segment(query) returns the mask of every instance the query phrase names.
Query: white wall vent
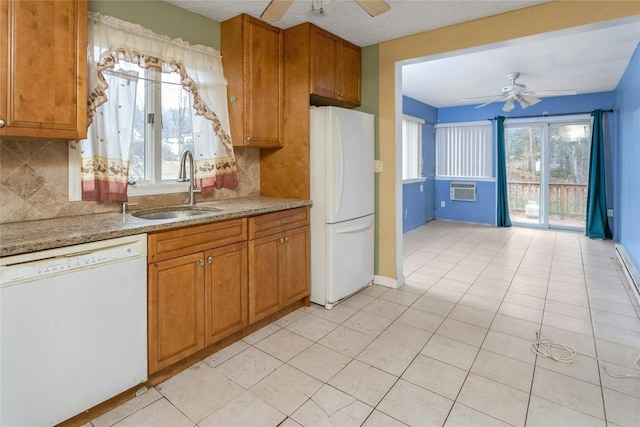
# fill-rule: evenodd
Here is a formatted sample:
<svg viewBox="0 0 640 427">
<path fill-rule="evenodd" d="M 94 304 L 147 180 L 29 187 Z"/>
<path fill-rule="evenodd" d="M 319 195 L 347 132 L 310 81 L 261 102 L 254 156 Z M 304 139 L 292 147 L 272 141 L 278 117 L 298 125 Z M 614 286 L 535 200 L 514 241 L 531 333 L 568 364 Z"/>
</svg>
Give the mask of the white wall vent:
<svg viewBox="0 0 640 427">
<path fill-rule="evenodd" d="M 451 182 L 450 187 L 450 201 L 476 201 L 476 183 L 455 182 Z"/>
</svg>

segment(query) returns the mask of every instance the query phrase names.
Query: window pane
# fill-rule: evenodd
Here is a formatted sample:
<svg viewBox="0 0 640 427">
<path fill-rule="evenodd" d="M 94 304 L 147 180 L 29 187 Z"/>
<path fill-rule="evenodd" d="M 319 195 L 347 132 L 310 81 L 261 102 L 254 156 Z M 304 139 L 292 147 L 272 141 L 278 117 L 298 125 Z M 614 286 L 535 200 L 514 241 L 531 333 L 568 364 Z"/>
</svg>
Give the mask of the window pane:
<svg viewBox="0 0 640 427">
<path fill-rule="evenodd" d="M 162 140 L 161 145 L 162 155 L 161 176 L 163 180 L 175 180 L 178 176 L 180 156 L 186 150 L 193 150 L 193 142 L 190 94 L 180 86 L 180 76 L 175 73 L 168 74 L 162 73 Z"/>
<path fill-rule="evenodd" d="M 149 83 L 145 79 L 146 71 L 135 64 L 122 61 L 115 66 L 114 71 L 123 70 L 136 70 L 140 79 L 137 84 L 136 101 L 134 115 L 133 138 L 131 148 L 129 179 L 138 182 L 149 179 L 148 176 L 147 165 L 145 161 L 146 154 L 145 137 L 146 128 L 145 124 L 146 112 L 145 106 L 146 102 L 145 97 L 145 90 Z"/>
<path fill-rule="evenodd" d="M 533 126 L 511 127 L 505 128 L 505 145 L 507 172 L 507 181 L 510 215 L 512 220 L 523 223 L 536 224 L 542 222 L 541 209 L 542 202 L 540 190 L 543 126 Z"/>
<path fill-rule="evenodd" d="M 403 159 L 403 179 L 410 179 L 419 178 L 421 175 L 420 169 L 421 145 L 421 141 L 420 122 L 404 119 L 402 121 Z"/>
</svg>

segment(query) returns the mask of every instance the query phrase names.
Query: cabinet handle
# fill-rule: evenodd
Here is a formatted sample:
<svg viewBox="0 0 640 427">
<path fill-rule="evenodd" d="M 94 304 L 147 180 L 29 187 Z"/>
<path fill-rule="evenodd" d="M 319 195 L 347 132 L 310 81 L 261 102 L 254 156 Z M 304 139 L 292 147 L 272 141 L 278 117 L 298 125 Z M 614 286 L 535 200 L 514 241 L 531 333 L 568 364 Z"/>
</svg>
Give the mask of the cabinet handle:
<svg viewBox="0 0 640 427">
<path fill-rule="evenodd" d="M 200 259 L 200 260 L 199 263 L 200 261 L 200 266 L 204 266 L 204 259 Z"/>
<path fill-rule="evenodd" d="M 285 242 L 288 242 L 289 241 L 288 237 L 286 237 L 284 238 Z"/>
<path fill-rule="evenodd" d="M 247 139 L 246 140 L 249 142 L 251 141 L 251 137 L 249 136 L 245 138 Z"/>
<path fill-rule="evenodd" d="M 284 243 L 284 239 L 282 238 L 279 239 L 279 240 L 282 245 Z"/>
<path fill-rule="evenodd" d="M 282 220 L 281 221 L 280 219 L 279 224 L 284 225 L 282 224 L 287 224 L 288 222 L 288 220 L 284 219 Z"/>
<path fill-rule="evenodd" d="M 0 119 L 0 128 L 1 128 L 5 127 L 6 123 L 4 119 Z"/>
<path fill-rule="evenodd" d="M 210 257 L 209 255 L 208 260 L 208 264 L 209 264 L 211 265 L 213 260 L 211 255 Z"/>
</svg>

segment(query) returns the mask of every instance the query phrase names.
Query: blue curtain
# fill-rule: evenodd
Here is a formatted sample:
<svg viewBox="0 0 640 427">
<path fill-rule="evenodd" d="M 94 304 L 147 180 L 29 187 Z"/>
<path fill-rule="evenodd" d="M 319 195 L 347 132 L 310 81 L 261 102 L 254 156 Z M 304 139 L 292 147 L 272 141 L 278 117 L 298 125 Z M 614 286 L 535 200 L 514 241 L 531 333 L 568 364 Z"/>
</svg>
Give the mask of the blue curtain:
<svg viewBox="0 0 640 427">
<path fill-rule="evenodd" d="M 603 239 L 611 237 L 611 233 L 609 228 L 606 209 L 606 185 L 603 120 L 603 111 L 599 109 L 594 111 L 590 114 L 593 118 L 590 162 L 586 218 L 586 235 L 591 238 L 599 238 Z"/>
<path fill-rule="evenodd" d="M 512 225 L 510 220 L 508 198 L 507 178 L 506 165 L 506 153 L 504 131 L 504 116 L 498 116 L 497 119 L 497 199 L 497 226 L 502 227 L 509 227 Z"/>
</svg>

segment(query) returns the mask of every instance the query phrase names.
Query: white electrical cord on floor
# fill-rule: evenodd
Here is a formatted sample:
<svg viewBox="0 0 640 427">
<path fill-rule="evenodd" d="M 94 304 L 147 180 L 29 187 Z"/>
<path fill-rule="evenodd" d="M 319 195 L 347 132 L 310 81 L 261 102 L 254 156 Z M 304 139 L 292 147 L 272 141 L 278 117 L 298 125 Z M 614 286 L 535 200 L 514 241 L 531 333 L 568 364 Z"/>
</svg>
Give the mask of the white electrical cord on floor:
<svg viewBox="0 0 640 427">
<path fill-rule="evenodd" d="M 609 372 L 603 362 L 597 357 L 590 354 L 577 351 L 571 346 L 553 341 L 551 338 L 543 337 L 540 331 L 536 331 L 536 339 L 531 345 L 531 349 L 534 353 L 562 363 L 571 363 L 575 358 L 577 354 L 580 354 L 595 359 L 609 376 L 616 378 L 640 379 L 640 374 L 613 374 Z M 633 364 L 640 371 L 640 353 Z"/>
</svg>

